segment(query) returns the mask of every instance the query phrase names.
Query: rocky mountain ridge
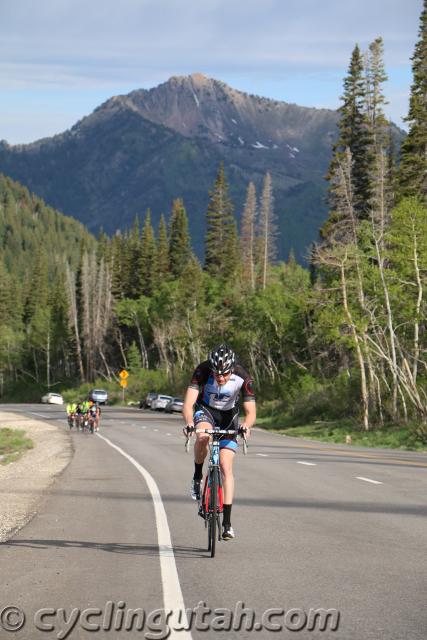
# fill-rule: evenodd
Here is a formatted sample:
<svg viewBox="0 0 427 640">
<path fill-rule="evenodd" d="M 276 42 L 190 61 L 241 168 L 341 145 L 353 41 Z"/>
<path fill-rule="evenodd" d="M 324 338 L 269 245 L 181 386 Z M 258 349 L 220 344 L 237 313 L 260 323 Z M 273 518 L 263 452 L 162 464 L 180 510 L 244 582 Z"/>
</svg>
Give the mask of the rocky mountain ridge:
<svg viewBox="0 0 427 640">
<path fill-rule="evenodd" d="M 271 172 L 280 232 L 279 256 L 285 258 L 292 247 L 300 258 L 304 258 L 326 215 L 324 176 L 328 167 L 332 144 L 337 134 L 337 113 L 331 110 L 307 108 L 240 92 L 217 80 L 196 73 L 189 76 L 172 78 L 155 88 L 135 90 L 126 95 L 112 97 L 64 133 L 25 145 L 0 144 L 0 171 L 23 183 L 53 206 L 82 221 L 94 232 L 101 227 L 111 233 L 130 225 L 136 214 L 143 217 L 147 208 L 151 209 L 154 222 L 158 221 L 161 213 L 169 214 L 173 198 L 183 196 L 189 218 L 194 247 L 199 256 L 203 254 L 204 219 L 208 198 L 220 162 L 224 162 L 237 217 L 242 212 L 248 181 L 253 180 L 260 194 L 263 177 L 267 171 Z"/>
</svg>

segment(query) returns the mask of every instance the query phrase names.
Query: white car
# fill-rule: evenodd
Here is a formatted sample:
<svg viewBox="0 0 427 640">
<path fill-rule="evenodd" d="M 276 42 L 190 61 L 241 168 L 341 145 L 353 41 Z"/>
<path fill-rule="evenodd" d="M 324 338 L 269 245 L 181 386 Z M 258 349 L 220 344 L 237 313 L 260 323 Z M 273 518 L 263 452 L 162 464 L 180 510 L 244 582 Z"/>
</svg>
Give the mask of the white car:
<svg viewBox="0 0 427 640">
<path fill-rule="evenodd" d="M 62 405 L 64 402 L 62 395 L 58 393 L 49 392 L 42 397 L 41 400 L 42 403 L 55 404 Z"/>
<path fill-rule="evenodd" d="M 172 396 L 158 394 L 152 401 L 151 404 L 151 410 L 164 410 L 167 404 L 172 400 Z"/>
</svg>

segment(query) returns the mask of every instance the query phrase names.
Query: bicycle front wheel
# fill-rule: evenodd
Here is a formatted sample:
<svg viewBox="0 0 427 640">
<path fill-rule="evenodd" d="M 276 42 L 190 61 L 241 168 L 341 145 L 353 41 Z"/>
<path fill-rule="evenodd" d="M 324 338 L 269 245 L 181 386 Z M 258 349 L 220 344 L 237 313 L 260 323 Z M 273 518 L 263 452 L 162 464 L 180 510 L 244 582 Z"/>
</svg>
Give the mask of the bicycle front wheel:
<svg viewBox="0 0 427 640">
<path fill-rule="evenodd" d="M 208 529 L 209 541 L 209 549 L 212 557 L 215 556 L 217 532 L 217 526 L 218 518 L 217 514 L 218 500 L 218 471 L 215 467 L 211 472 L 210 483 L 209 517 L 209 525 Z"/>
</svg>

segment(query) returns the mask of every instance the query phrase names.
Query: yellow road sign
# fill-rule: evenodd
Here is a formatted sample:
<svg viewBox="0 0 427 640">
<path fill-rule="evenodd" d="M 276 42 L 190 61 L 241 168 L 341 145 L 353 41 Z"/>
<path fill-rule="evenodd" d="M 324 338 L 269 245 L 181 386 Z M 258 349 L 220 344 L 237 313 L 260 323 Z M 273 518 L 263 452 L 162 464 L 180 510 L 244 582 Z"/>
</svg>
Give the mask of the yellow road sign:
<svg viewBox="0 0 427 640">
<path fill-rule="evenodd" d="M 121 381 L 120 379 L 120 386 L 124 388 L 127 387 L 128 384 L 126 379 L 122 379 Z"/>
<path fill-rule="evenodd" d="M 129 374 L 126 370 L 123 369 L 120 373 L 119 375 L 122 380 L 126 380 L 128 378 Z"/>
</svg>

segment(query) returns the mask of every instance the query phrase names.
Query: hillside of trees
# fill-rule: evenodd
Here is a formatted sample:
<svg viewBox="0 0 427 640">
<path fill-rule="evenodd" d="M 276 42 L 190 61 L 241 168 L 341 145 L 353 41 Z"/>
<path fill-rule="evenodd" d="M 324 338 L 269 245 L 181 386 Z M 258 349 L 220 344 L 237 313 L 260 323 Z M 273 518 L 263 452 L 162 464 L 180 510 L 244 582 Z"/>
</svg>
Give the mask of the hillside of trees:
<svg viewBox="0 0 427 640">
<path fill-rule="evenodd" d="M 1 320 L 0 359 L 4 395 L 31 380 L 38 390 L 50 385 L 56 389 L 102 379 L 117 384 L 120 369 L 129 369 L 139 395 L 154 385 L 174 393 L 182 391 L 192 370 L 215 343 L 226 338 L 254 376 L 260 400 L 298 422 L 352 417 L 366 431 L 385 424 L 417 424 L 418 437 L 427 439 L 427 334 L 426 330 L 427 240 L 427 85 L 427 4 L 425 0 L 418 41 L 413 58 L 413 82 L 407 123 L 409 130 L 398 163 L 384 110 L 383 84 L 386 78 L 381 37 L 372 42 L 366 53 L 355 46 L 344 83 L 338 136 L 328 174 L 329 216 L 312 251 L 309 270 L 298 265 L 292 255 L 286 263 L 275 263 L 277 237 L 273 182 L 266 172 L 260 194 L 249 182 L 244 209 L 238 229 L 223 165 L 219 167 L 206 212 L 205 260 L 202 266 L 191 247 L 185 203 L 177 197 L 167 218 L 154 230 L 149 209 L 128 231 L 109 238 L 102 232 L 96 241 L 52 212 L 47 212 L 43 235 L 36 236 L 36 206 L 44 207 L 19 186 L 4 178 L 0 183 L 2 212 L 15 229 L 21 208 L 27 212 L 21 227 L 33 226 L 30 271 L 22 256 L 27 240 L 23 230 L 13 236 L 23 247 L 9 250 L 10 240 L 3 241 L 0 269 Z"/>
</svg>

